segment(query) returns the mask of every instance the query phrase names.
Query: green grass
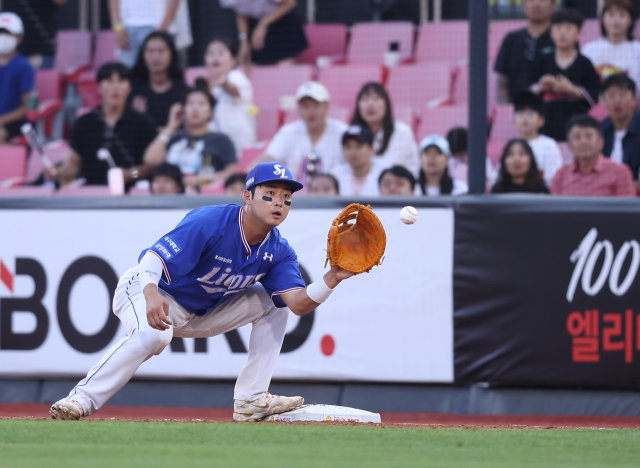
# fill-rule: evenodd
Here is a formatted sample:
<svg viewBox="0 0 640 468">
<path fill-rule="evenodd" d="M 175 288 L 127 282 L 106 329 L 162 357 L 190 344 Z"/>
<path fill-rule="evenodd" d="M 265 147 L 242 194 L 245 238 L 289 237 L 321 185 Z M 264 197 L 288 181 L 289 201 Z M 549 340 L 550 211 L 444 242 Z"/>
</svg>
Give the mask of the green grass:
<svg viewBox="0 0 640 468">
<path fill-rule="evenodd" d="M 333 426 L 295 426 L 260 424 L 175 423 L 171 422 L 0 420 L 0 467 L 25 468 L 151 467 L 155 468 L 240 467 L 392 467 L 591 467 L 640 467 L 640 430 L 503 430 L 409 429 Z"/>
</svg>

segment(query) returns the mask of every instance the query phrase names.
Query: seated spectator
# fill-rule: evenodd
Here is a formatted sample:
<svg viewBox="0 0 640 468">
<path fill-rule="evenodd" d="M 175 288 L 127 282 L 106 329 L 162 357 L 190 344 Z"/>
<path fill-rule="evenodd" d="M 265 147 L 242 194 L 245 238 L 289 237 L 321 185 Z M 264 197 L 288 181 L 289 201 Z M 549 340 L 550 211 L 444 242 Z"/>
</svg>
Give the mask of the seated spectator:
<svg viewBox="0 0 640 468">
<path fill-rule="evenodd" d="M 492 193 L 520 193 L 524 192 L 535 193 L 549 193 L 549 189 L 544 183 L 536 162 L 533 150 L 525 139 L 512 139 L 506 145 L 501 156 L 498 180 L 492 189 Z"/>
<path fill-rule="evenodd" d="M 455 127 L 447 132 L 447 140 L 449 144 L 451 155 L 448 161 L 448 168 L 449 174 L 453 179 L 461 182 L 466 185 L 468 180 L 468 150 L 467 146 L 468 136 L 468 132 L 466 128 L 460 127 Z M 485 161 L 486 181 L 487 187 L 490 187 L 491 181 L 494 171 L 491 161 L 487 158 Z"/>
<path fill-rule="evenodd" d="M 539 134 L 539 130 L 544 126 L 545 120 L 542 114 L 542 104 L 539 97 L 529 92 L 524 92 L 516 96 L 514 103 L 515 108 L 514 121 L 515 125 L 522 139 L 526 140 L 532 150 L 536 160 L 537 166 L 542 174 L 545 182 L 550 184 L 556 172 L 563 164 L 561 151 L 556 141 L 548 136 Z"/>
<path fill-rule="evenodd" d="M 374 136 L 374 148 L 377 158 L 381 160 L 386 167 L 401 165 L 410 170 L 414 177 L 418 175 L 420 167 L 417 144 L 411 127 L 402 121 L 393 119 L 392 108 L 389 96 L 382 84 L 374 82 L 368 82 L 361 88 L 356 100 L 356 107 L 352 121 L 354 125 L 368 126 Z"/>
<path fill-rule="evenodd" d="M 182 103 L 173 104 L 167 125 L 148 149 L 145 155 L 145 163 L 155 165 L 165 161 L 178 166 L 184 175 L 184 184 L 195 188 L 222 181 L 234 173 L 237 161 L 234 146 L 230 139 L 224 134 L 211 132 L 208 127 L 208 123 L 212 116 L 215 105 L 215 100 L 209 93 L 207 84 L 204 80 L 198 83 L 199 87 L 189 89 L 183 99 Z"/>
<path fill-rule="evenodd" d="M 245 189 L 245 184 L 247 176 L 247 173 L 237 173 L 232 175 L 225 180 L 224 187 L 224 194 L 228 196 L 243 196 Z"/>
<path fill-rule="evenodd" d="M 162 163 L 153 170 L 151 181 L 151 193 L 155 195 L 169 195 L 182 194 L 186 191 L 182 181 L 183 175 L 178 166 L 168 163 Z"/>
<path fill-rule="evenodd" d="M 569 146 L 575 157 L 575 162 L 564 166 L 558 171 L 552 182 L 551 193 L 555 195 L 605 196 L 635 196 L 636 194 L 631 173 L 628 167 L 605 157 L 601 154 L 604 144 L 602 124 L 592 117 L 587 115 L 576 115 L 567 123 L 568 140 Z"/>
<path fill-rule="evenodd" d="M 551 17 L 555 10 L 556 0 L 522 0 L 522 8 L 527 20 L 527 27 L 510 33 L 505 37 L 502 43 L 493 69 L 498 73 L 497 92 L 498 103 L 504 104 L 512 102 L 519 93 L 527 90 L 529 86 L 535 82 L 533 75 L 535 62 L 544 53 L 552 52 L 554 46 L 549 31 L 551 24 Z"/>
<path fill-rule="evenodd" d="M 378 181 L 380 196 L 414 196 L 416 181 L 411 172 L 403 166 L 392 166 L 392 167 L 384 170 L 380 175 Z"/>
<path fill-rule="evenodd" d="M 251 82 L 243 72 L 236 67 L 237 45 L 227 39 L 218 38 L 211 41 L 207 46 L 204 61 L 208 71 L 207 80 L 212 94 L 216 100 L 216 106 L 213 119 L 210 121 L 209 128 L 213 131 L 221 132 L 229 136 L 233 142 L 238 156 L 246 148 L 254 145 L 256 141 L 256 132 L 255 107 L 253 103 L 253 88 Z"/>
<path fill-rule="evenodd" d="M 69 144 L 73 150 L 61 169 L 60 176 L 63 181 L 69 181 L 81 176 L 85 178 L 88 185 L 107 185 L 108 162 L 96 158 L 98 151 L 103 148 L 109 150 L 116 166 L 123 168 L 125 184 L 130 187 L 137 179 L 149 177 L 154 166 L 143 162 L 143 156 L 147 147 L 156 137 L 156 130 L 150 120 L 127 105 L 127 98 L 130 92 L 129 71 L 124 65 L 111 62 L 101 66 L 97 73 L 98 89 L 102 99 L 102 105 L 94 110 L 78 118 L 74 126 Z"/>
<path fill-rule="evenodd" d="M 311 196 L 335 196 L 340 195 L 340 186 L 338 181 L 332 174 L 316 174 L 311 181 L 308 193 Z"/>
<path fill-rule="evenodd" d="M 28 60 L 21 54 L 17 52 L 18 45 L 22 42 L 24 31 L 22 20 L 15 13 L 3 12 L 0 16 L 0 144 L 6 144 L 11 138 L 21 135 L 20 127 L 25 122 L 25 118 L 28 111 L 29 94 L 34 84 L 34 72 Z"/>
<path fill-rule="evenodd" d="M 155 31 L 145 39 L 139 52 L 136 64 L 131 72 L 132 91 L 130 101 L 135 110 L 149 117 L 157 128 L 161 127 L 168 119 L 171 106 L 176 103 L 180 102 L 187 88 L 183 80 L 183 75 L 179 63 L 178 53 L 171 35 L 162 31 Z"/>
<path fill-rule="evenodd" d="M 626 164 L 631 170 L 637 188 L 640 188 L 638 180 L 640 165 L 640 111 L 636 110 L 636 101 L 635 96 L 637 88 L 633 80 L 624 74 L 612 75 L 604 81 L 602 95 L 604 104 L 607 108 L 609 115 L 603 122 L 604 140 L 603 154 L 615 161 Z"/>
<path fill-rule="evenodd" d="M 603 81 L 613 74 L 623 73 L 629 76 L 636 84 L 640 84 L 640 42 L 633 39 L 633 29 L 637 18 L 635 8 L 631 0 L 605 0 L 601 16 L 601 27 L 602 37 L 586 44 L 582 49 L 582 54 L 590 60 Z"/>
<path fill-rule="evenodd" d="M 379 196 L 378 179 L 385 167 L 382 161 L 374 157 L 373 140 L 373 135 L 367 126 L 351 125 L 344 133 L 342 139 L 343 152 L 346 162 L 333 168 L 331 173 L 336 179 L 341 189 L 341 196 Z"/>
<path fill-rule="evenodd" d="M 452 179 L 448 170 L 448 161 L 451 156 L 449 144 L 446 139 L 438 135 L 426 136 L 420 143 L 421 161 L 421 169 L 419 179 L 419 187 L 415 194 L 420 195 L 434 196 L 445 195 L 460 195 L 468 192 L 468 188 L 467 184 L 461 181 Z"/>
<path fill-rule="evenodd" d="M 536 82 L 531 88 L 533 92 L 542 96 L 545 122 L 541 133 L 553 138 L 557 141 L 565 141 L 566 137 L 565 128 L 567 122 L 573 115 L 587 113 L 598 99 L 600 88 L 600 79 L 589 59 L 579 53 L 576 48 L 580 35 L 580 30 L 583 20 L 582 16 L 576 9 L 562 9 L 554 13 L 552 17 L 551 36 L 555 46 L 555 52 L 542 55 L 537 63 L 534 77 Z"/>
<path fill-rule="evenodd" d="M 296 180 L 308 182 L 313 174 L 307 174 L 307 163 L 313 159 L 315 166 L 315 173 L 329 172 L 337 165 L 343 162 L 341 139 L 347 127 L 344 123 L 332 118 L 327 117 L 329 108 L 329 92 L 323 85 L 317 82 L 307 82 L 299 87 L 296 93 L 296 99 L 298 103 L 298 110 L 301 118 L 280 128 L 267 148 L 265 154 L 254 162 L 253 166 L 266 161 L 279 161 L 283 163 L 290 169 Z"/>
</svg>

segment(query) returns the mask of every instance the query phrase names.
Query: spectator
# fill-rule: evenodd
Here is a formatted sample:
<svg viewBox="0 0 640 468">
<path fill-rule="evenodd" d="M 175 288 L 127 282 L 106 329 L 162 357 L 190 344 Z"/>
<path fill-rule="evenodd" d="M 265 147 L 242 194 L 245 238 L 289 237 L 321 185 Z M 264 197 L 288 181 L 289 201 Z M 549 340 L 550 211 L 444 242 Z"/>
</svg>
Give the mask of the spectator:
<svg viewBox="0 0 640 468">
<path fill-rule="evenodd" d="M 604 140 L 603 154 L 615 161 L 626 164 L 631 170 L 637 188 L 640 188 L 638 180 L 640 165 L 640 112 L 636 110 L 636 85 L 632 79 L 623 74 L 610 75 L 604 82 L 602 95 L 604 103 L 607 108 L 609 115 L 603 122 Z"/>
<path fill-rule="evenodd" d="M 385 167 L 382 161 L 374 157 L 373 140 L 373 135 L 367 126 L 351 125 L 342 136 L 342 143 L 344 158 L 346 162 L 333 168 L 331 173 L 337 180 L 339 185 L 342 189 L 341 195 L 348 196 L 379 196 L 378 178 Z"/>
<path fill-rule="evenodd" d="M 468 188 L 467 184 L 461 181 L 452 179 L 448 170 L 448 161 L 451 156 L 449 144 L 446 139 L 438 135 L 426 136 L 420 143 L 421 161 L 421 167 L 419 179 L 419 186 L 416 192 L 417 195 L 437 196 L 442 195 L 460 195 L 468 192 Z"/>
<path fill-rule="evenodd" d="M 637 16 L 632 0 L 606 0 L 601 15 L 601 27 L 602 37 L 586 44 L 581 53 L 591 61 L 602 80 L 614 74 L 623 73 L 627 75 L 638 85 L 640 81 L 640 42 L 633 39 L 633 30 Z"/>
<path fill-rule="evenodd" d="M 155 195 L 168 195 L 183 194 L 185 190 L 182 180 L 183 179 L 183 175 L 178 166 L 168 163 L 162 163 L 153 170 L 151 184 L 151 193 Z"/>
<path fill-rule="evenodd" d="M 156 31 L 147 36 L 140 49 L 136 64 L 131 73 L 132 82 L 131 103 L 135 110 L 148 116 L 158 128 L 166 122 L 172 105 L 181 101 L 187 88 L 183 80 L 182 71 L 179 64 L 178 54 L 171 36 L 165 32 Z"/>
<path fill-rule="evenodd" d="M 462 127 L 455 127 L 447 132 L 447 140 L 449 144 L 451 155 L 448 162 L 449 163 L 448 170 L 450 175 L 453 179 L 461 182 L 467 185 L 468 175 L 468 149 L 467 147 L 468 133 L 467 129 Z M 488 158 L 485 161 L 486 182 L 488 187 L 490 186 L 491 178 L 494 172 L 494 168 Z"/>
<path fill-rule="evenodd" d="M 200 78 L 197 83 L 198 87 L 189 89 L 185 95 L 182 102 L 172 106 L 168 123 L 159 136 L 148 149 L 145 155 L 145 161 L 152 166 L 164 161 L 177 165 L 184 175 L 183 181 L 185 185 L 195 188 L 224 180 L 235 172 L 236 158 L 235 149 L 230 139 L 224 134 L 211 132 L 208 128 L 208 122 L 212 117 L 215 104 L 215 99 L 209 94 L 207 82 Z M 184 124 L 184 129 L 178 129 Z"/>
<path fill-rule="evenodd" d="M 601 154 L 604 144 L 602 124 L 592 117 L 587 115 L 576 115 L 568 122 L 567 126 L 569 146 L 575 157 L 575 162 L 564 166 L 558 171 L 552 182 L 551 193 L 555 195 L 605 196 L 635 196 L 636 193 L 631 172 L 627 166 L 606 158 Z"/>
<path fill-rule="evenodd" d="M 243 72 L 236 68 L 236 62 L 237 48 L 235 43 L 226 39 L 219 38 L 211 41 L 207 46 L 204 61 L 208 71 L 208 81 L 212 94 L 216 99 L 216 106 L 213 119 L 208 127 L 213 131 L 217 131 L 228 135 L 233 142 L 238 156 L 246 148 L 254 145 L 256 141 L 256 124 L 253 100 L 253 88 L 251 82 Z"/>
<path fill-rule="evenodd" d="M 239 34 L 240 46 L 239 61 L 242 66 L 251 62 L 257 64 L 271 64 L 275 63 L 286 64 L 293 64 L 296 56 L 307 48 L 308 44 L 304 32 L 301 19 L 296 10 L 296 0 L 220 0 L 220 5 L 225 8 L 231 8 L 236 14 L 236 21 Z"/>
<path fill-rule="evenodd" d="M 127 105 L 127 97 L 130 92 L 129 71 L 126 66 L 118 63 L 105 63 L 97 72 L 98 89 L 102 99 L 102 105 L 94 110 L 78 118 L 73 129 L 70 141 L 70 145 L 73 150 L 61 169 L 61 179 L 70 180 L 83 175 L 88 185 L 107 185 L 108 163 L 97 158 L 97 151 L 102 148 L 109 150 L 117 167 L 123 168 L 125 183 L 130 186 L 139 178 L 146 178 L 151 174 L 153 166 L 143 163 L 143 155 L 147 146 L 156 138 L 156 130 L 147 117 L 140 114 Z"/>
<path fill-rule="evenodd" d="M 544 54 L 537 62 L 535 76 L 536 83 L 530 89 L 543 97 L 543 114 L 545 118 L 545 124 L 542 129 L 542 133 L 559 141 L 565 141 L 566 135 L 564 128 L 572 115 L 587 113 L 591 106 L 597 101 L 600 89 L 600 80 L 598 75 L 590 61 L 576 50 L 583 18 L 581 14 L 575 9 L 563 9 L 554 13 L 552 17 L 551 36 L 555 46 L 555 53 Z"/>
<path fill-rule="evenodd" d="M 243 196 L 245 189 L 245 184 L 247 176 L 247 173 L 237 173 L 232 175 L 225 180 L 224 187 L 224 194 L 228 196 Z"/>
<path fill-rule="evenodd" d="M 528 144 L 531 148 L 535 157 L 537 166 L 542 174 L 546 184 L 550 184 L 556 172 L 563 164 L 561 151 L 556 141 L 548 136 L 539 134 L 539 130 L 544 126 L 545 120 L 542 114 L 542 104 L 538 96 L 526 91 L 517 95 L 514 104 L 515 108 L 514 121 L 516 127 L 522 139 L 526 140 Z"/>
<path fill-rule="evenodd" d="M 509 33 L 503 41 L 493 69 L 498 73 L 497 98 L 499 103 L 504 104 L 511 102 L 520 92 L 525 91 L 535 80 L 533 76 L 533 66 L 536 60 L 544 53 L 552 52 L 554 46 L 549 33 L 549 29 L 551 25 L 551 17 L 556 7 L 556 0 L 522 0 L 522 7 L 528 23 L 526 28 Z"/>
<path fill-rule="evenodd" d="M 524 192 L 535 193 L 549 193 L 549 189 L 545 184 L 538 168 L 535 156 L 532 148 L 525 139 L 520 138 L 510 140 L 506 145 L 501 156 L 498 180 L 492 189 L 492 193 L 520 193 Z"/>
<path fill-rule="evenodd" d="M 34 72 L 29 62 L 17 49 L 23 38 L 24 30 L 22 21 L 16 14 L 8 12 L 0 13 L 0 144 L 6 144 L 11 138 L 21 135 L 20 128 L 24 122 L 28 109 L 29 95 L 34 83 Z"/>
<path fill-rule="evenodd" d="M 329 106 L 329 93 L 323 85 L 317 82 L 308 82 L 299 87 L 296 94 L 300 119 L 284 126 L 279 130 L 267 148 L 265 154 L 254 163 L 254 165 L 266 161 L 280 161 L 285 164 L 299 181 L 308 181 L 314 173 L 329 172 L 337 165 L 343 162 L 341 140 L 347 126 L 338 120 L 327 117 Z M 309 173 L 307 163 L 311 159 L 315 165 L 314 170 Z"/>
<path fill-rule="evenodd" d="M 414 177 L 418 174 L 420 167 L 417 144 L 412 129 L 406 123 L 393 119 L 391 102 L 387 92 L 381 83 L 368 82 L 361 89 L 356 100 L 356 107 L 352 123 L 356 125 L 367 125 L 374 136 L 374 149 L 376 154 L 388 168 L 393 165 L 401 165 L 410 170 Z"/>
<path fill-rule="evenodd" d="M 309 195 L 314 196 L 335 196 L 340 195 L 340 186 L 338 181 L 332 174 L 316 174 L 311 181 L 309 191 Z"/>
<path fill-rule="evenodd" d="M 405 167 L 396 165 L 384 170 L 381 174 L 378 180 L 380 196 L 392 196 L 396 195 L 401 196 L 410 196 L 414 195 L 416 182 L 412 173 L 407 169 Z"/>
<path fill-rule="evenodd" d="M 178 50 L 184 50 L 192 44 L 192 39 L 187 0 L 109 0 L 109 12 L 113 31 L 115 32 L 119 50 L 119 61 L 131 69 L 135 64 L 141 48 L 148 35 L 157 30 L 174 34 Z"/>
</svg>

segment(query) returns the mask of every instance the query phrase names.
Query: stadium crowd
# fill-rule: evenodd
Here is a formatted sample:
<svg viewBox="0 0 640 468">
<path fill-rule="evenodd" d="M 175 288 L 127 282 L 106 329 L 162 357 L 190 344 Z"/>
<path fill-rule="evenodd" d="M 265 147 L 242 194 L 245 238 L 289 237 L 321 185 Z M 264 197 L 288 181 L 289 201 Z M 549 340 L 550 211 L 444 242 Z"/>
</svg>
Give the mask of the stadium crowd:
<svg viewBox="0 0 640 468">
<path fill-rule="evenodd" d="M 112 23 L 121 49 L 120 62 L 105 62 L 95 73 L 101 104 L 79 115 L 69 133 L 70 154 L 57 167 L 46 170 L 38 184 L 107 185 L 110 166 L 120 167 L 126 190 L 148 186 L 152 194 L 207 193 L 242 194 L 246 172 L 262 161 L 282 161 L 306 187 L 301 195 L 389 196 L 434 196 L 467 194 L 468 156 L 466 128 L 454 127 L 445 135 L 431 134 L 417 141 L 412 127 L 394 116 L 392 99 L 382 82 L 366 82 L 354 96 L 350 124 L 331 116 L 332 95 L 320 81 L 308 81 L 297 88 L 294 104 L 300 117 L 281 126 L 269 142 L 258 142 L 253 87 L 249 77 L 253 64 L 282 63 L 282 73 L 287 73 L 287 62 L 307 46 L 299 19 L 292 11 L 295 1 L 283 1 L 271 9 L 259 2 L 219 0 L 236 11 L 239 31 L 238 41 L 218 36 L 209 42 L 203 61 L 206 71 L 191 87 L 186 83 L 175 34 L 167 30 L 167 16 L 133 29 L 121 23 L 127 10 L 111 0 Z M 493 66 L 498 75 L 498 102 L 513 105 L 513 123 L 520 137 L 506 141 L 496 167 L 487 161 L 487 191 L 494 193 L 526 192 L 543 194 L 599 196 L 636 196 L 640 163 L 640 117 L 636 106 L 640 73 L 640 42 L 632 38 L 637 14 L 631 0 L 605 0 L 600 18 L 602 37 L 579 47 L 583 17 L 576 9 L 557 9 L 555 0 L 522 0 L 528 26 L 505 36 Z M 24 37 L 23 22 L 15 13 L 0 12 L 0 144 L 7 144 L 20 137 L 20 128 L 25 121 L 35 77 L 31 63 L 16 50 Z M 244 151 L 263 147 L 253 160 L 237 171 Z M 574 160 L 564 165 L 559 144 L 566 142 Z M 607 108 L 603 122 L 588 114 L 597 106 Z M 109 150 L 110 159 L 96 157 L 101 149 Z M 429 86 L 429 76 L 424 76 L 424 86 Z M 220 186 L 220 193 L 208 190 Z"/>
</svg>

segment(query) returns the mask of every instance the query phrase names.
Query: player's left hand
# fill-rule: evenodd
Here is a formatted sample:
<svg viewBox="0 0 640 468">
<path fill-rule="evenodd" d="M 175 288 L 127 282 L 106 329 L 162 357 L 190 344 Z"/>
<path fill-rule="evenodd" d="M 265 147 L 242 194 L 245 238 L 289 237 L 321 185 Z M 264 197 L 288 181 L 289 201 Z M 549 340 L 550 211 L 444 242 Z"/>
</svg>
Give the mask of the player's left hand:
<svg viewBox="0 0 640 468">
<path fill-rule="evenodd" d="M 324 278 L 326 283 L 329 288 L 334 289 L 340 282 L 353 276 L 354 276 L 354 273 L 346 270 L 336 265 L 332 265 L 330 271 L 326 274 Z"/>
</svg>

